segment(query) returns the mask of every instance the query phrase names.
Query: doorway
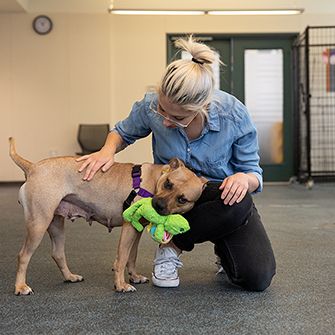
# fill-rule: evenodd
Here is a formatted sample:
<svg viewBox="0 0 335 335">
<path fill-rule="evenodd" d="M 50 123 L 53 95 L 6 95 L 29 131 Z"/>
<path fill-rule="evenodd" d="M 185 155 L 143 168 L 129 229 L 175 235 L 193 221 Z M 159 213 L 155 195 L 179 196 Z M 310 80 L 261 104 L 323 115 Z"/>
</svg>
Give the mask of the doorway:
<svg viewBox="0 0 335 335">
<path fill-rule="evenodd" d="M 200 34 L 195 37 L 218 52 L 222 61 L 225 65 L 220 67 L 214 65 L 214 71 L 216 83 L 216 87 L 234 95 L 246 105 L 258 131 L 261 161 L 260 162 L 263 172 L 264 181 L 287 181 L 294 175 L 293 150 L 293 96 L 292 45 L 298 34 L 229 35 L 207 35 Z M 170 34 L 167 39 L 168 64 L 174 59 L 188 56 L 181 54 L 176 54 L 177 50 L 172 43 L 182 35 Z"/>
</svg>

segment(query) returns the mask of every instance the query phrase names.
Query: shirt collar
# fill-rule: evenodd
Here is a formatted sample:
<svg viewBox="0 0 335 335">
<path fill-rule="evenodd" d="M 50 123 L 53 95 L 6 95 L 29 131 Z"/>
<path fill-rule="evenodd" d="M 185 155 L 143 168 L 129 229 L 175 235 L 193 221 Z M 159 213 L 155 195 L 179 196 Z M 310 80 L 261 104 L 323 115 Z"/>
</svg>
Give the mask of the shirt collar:
<svg viewBox="0 0 335 335">
<path fill-rule="evenodd" d="M 212 102 L 210 105 L 209 111 L 208 114 L 208 126 L 211 131 L 220 131 L 220 121 L 218 113 L 218 106 L 214 103 L 216 102 Z"/>
</svg>

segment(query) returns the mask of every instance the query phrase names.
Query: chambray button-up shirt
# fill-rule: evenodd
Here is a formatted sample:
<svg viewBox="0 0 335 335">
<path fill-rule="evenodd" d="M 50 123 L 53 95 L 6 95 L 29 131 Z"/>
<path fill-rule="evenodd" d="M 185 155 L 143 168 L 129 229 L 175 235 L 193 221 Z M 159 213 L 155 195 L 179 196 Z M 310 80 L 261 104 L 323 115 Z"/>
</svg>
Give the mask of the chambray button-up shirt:
<svg viewBox="0 0 335 335">
<path fill-rule="evenodd" d="M 147 93 L 141 101 L 135 103 L 129 116 L 125 119 L 117 123 L 112 131 L 117 131 L 127 145 L 132 144 L 138 139 L 145 137 L 152 133 L 152 147 L 155 164 L 167 164 L 171 158 L 177 157 L 184 161 L 187 166 L 191 168 L 198 174 L 212 181 L 223 181 L 226 177 L 238 172 L 253 173 L 258 178 L 260 185 L 255 192 L 262 191 L 262 170 L 259 165 L 257 133 L 245 106 L 233 96 L 225 92 L 216 90 L 211 103 L 206 124 L 199 137 L 190 141 L 183 128 L 168 128 L 164 126 L 162 117 L 151 110 L 150 105 L 157 107 L 158 96 L 154 93 Z"/>
</svg>

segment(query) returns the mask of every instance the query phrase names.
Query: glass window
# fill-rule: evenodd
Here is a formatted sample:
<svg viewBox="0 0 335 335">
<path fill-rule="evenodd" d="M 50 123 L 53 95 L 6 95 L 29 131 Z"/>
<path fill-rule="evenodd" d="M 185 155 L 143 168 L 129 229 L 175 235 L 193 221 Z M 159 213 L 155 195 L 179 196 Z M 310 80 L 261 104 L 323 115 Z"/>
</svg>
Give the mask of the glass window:
<svg viewBox="0 0 335 335">
<path fill-rule="evenodd" d="M 257 128 L 259 136 L 259 140 L 261 164 L 279 164 L 283 162 L 283 49 L 247 49 L 244 54 L 245 66 L 245 103 Z"/>
</svg>

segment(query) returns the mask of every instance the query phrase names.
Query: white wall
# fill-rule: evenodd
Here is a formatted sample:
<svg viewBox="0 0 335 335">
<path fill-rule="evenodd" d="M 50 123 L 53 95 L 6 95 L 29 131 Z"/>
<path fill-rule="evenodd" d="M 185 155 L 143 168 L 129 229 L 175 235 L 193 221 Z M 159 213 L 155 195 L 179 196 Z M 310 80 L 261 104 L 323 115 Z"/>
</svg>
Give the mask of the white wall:
<svg viewBox="0 0 335 335">
<path fill-rule="evenodd" d="M 23 180 L 23 174 L 8 157 L 7 137 L 12 136 L 16 137 L 18 150 L 25 158 L 35 161 L 54 154 L 66 155 L 75 153 L 79 148 L 76 141 L 77 124 L 82 123 L 109 122 L 113 124 L 127 115 L 134 101 L 141 98 L 149 85 L 157 84 L 166 64 L 166 33 L 239 33 L 300 32 L 308 25 L 331 25 L 335 22 L 333 14 L 304 14 L 300 16 L 278 17 L 141 17 L 113 16 L 106 14 L 50 14 L 54 22 L 54 29 L 48 36 L 38 36 L 32 30 L 31 25 L 34 15 L 24 14 L 0 14 L 0 111 L 1 115 L 0 132 L 0 181 Z M 139 162 L 151 160 L 151 148 L 150 139 L 141 141 L 117 156 L 118 160 Z"/>
<path fill-rule="evenodd" d="M 7 138 L 12 135 L 17 141 L 18 151 L 25 157 L 33 161 L 52 155 L 65 155 L 72 154 L 79 149 L 76 140 L 77 125 L 81 122 L 109 122 L 111 107 L 111 68 L 110 45 L 111 25 L 110 18 L 106 15 L 52 15 L 54 23 L 54 29 L 48 36 L 40 36 L 32 31 L 31 24 L 34 16 L 23 14 L 15 15 L 0 15 L 0 111 L 1 115 L 0 132 L 0 180 L 18 180 L 23 178 L 22 172 L 8 159 L 8 145 Z"/>
</svg>

